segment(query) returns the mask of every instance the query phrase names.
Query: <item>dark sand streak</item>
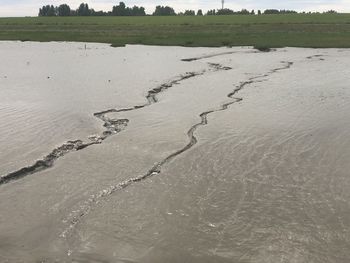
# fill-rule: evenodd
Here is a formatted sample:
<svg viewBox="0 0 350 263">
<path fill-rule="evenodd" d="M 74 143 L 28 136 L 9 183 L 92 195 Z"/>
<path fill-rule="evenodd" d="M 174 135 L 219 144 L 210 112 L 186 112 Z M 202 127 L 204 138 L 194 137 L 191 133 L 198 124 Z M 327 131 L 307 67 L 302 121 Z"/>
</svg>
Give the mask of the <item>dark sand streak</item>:
<svg viewBox="0 0 350 263">
<path fill-rule="evenodd" d="M 321 54 L 315 54 L 317 55 L 312 55 L 305 58 L 312 60 L 310 59 L 318 58 L 318 60 L 323 61 L 326 59 L 322 58 L 325 56 Z"/>
<path fill-rule="evenodd" d="M 162 84 L 158 87 L 148 91 L 146 96 L 147 102 L 141 105 L 137 105 L 129 108 L 115 109 L 110 109 L 94 113 L 94 116 L 102 121 L 105 128 L 101 135 L 92 135 L 88 137 L 89 141 L 85 142 L 81 140 L 68 141 L 62 145 L 56 148 L 42 159 L 37 161 L 32 165 L 20 169 L 0 177 L 0 185 L 8 183 L 14 180 L 17 180 L 29 175 L 51 168 L 54 164 L 56 160 L 70 152 L 82 150 L 92 145 L 100 144 L 109 137 L 118 133 L 125 129 L 129 123 L 129 119 L 112 119 L 105 116 L 110 113 L 126 112 L 141 109 L 150 105 L 158 102 L 157 95 L 176 85 L 185 80 L 204 74 L 207 70 L 202 70 L 197 72 L 188 72 L 177 77 L 173 80 Z M 230 70 L 230 67 L 225 67 L 220 64 L 208 63 L 211 71 Z"/>
<path fill-rule="evenodd" d="M 197 129 L 201 126 L 204 126 L 208 124 L 207 116 L 212 113 L 223 111 L 227 110 L 229 106 L 235 103 L 239 102 L 244 99 L 240 97 L 235 97 L 236 94 L 247 86 L 256 83 L 265 81 L 264 78 L 268 77 L 276 72 L 288 69 L 293 65 L 293 62 L 282 61 L 281 63 L 285 64 L 284 66 L 276 68 L 264 74 L 249 78 L 248 80 L 241 83 L 231 92 L 226 96 L 232 101 L 222 104 L 219 108 L 203 112 L 199 116 L 201 121 L 195 124 L 188 130 L 187 135 L 189 139 L 189 143 L 182 148 L 176 151 L 157 163 L 146 173 L 137 177 L 131 178 L 115 185 L 110 186 L 109 188 L 101 191 L 98 194 L 94 195 L 81 206 L 79 211 L 76 211 L 78 215 L 74 215 L 71 220 L 65 220 L 70 222 L 69 227 L 62 232 L 61 237 L 66 237 L 70 232 L 81 220 L 85 216 L 91 211 L 93 204 L 97 204 L 101 198 L 108 196 L 133 184 L 145 180 L 150 177 L 160 174 L 163 166 L 168 163 L 176 157 L 192 148 L 198 141 L 194 134 Z M 226 68 L 221 66 L 220 68 Z"/>
<path fill-rule="evenodd" d="M 214 53 L 216 54 L 204 55 L 199 57 L 195 57 L 189 58 L 181 59 L 181 61 L 186 62 L 190 62 L 199 60 L 203 59 L 210 58 L 218 56 L 227 55 L 237 53 L 237 51 L 227 51 L 229 52 Z"/>
<path fill-rule="evenodd" d="M 293 62 L 282 61 L 282 63 L 286 64 L 285 66 L 274 69 L 269 72 L 265 74 L 249 78 L 247 81 L 243 82 L 239 85 L 230 93 L 226 96 L 230 99 L 232 99 L 232 101 L 223 104 L 217 109 L 215 109 L 201 113 L 199 116 L 202 120 L 200 122 L 195 124 L 188 130 L 187 134 L 189 138 L 189 142 L 186 146 L 179 150 L 171 154 L 161 161 L 156 164 L 145 174 L 135 178 L 131 178 L 111 188 L 105 193 L 111 194 L 117 190 L 122 189 L 126 187 L 132 183 L 141 181 L 153 175 L 160 174 L 162 166 L 170 161 L 175 157 L 179 155 L 193 147 L 198 141 L 194 134 L 198 127 L 207 125 L 208 123 L 207 116 L 212 113 L 226 110 L 229 106 L 235 103 L 239 102 L 244 99 L 239 97 L 234 97 L 237 93 L 245 87 L 252 84 L 264 81 L 263 78 L 269 77 L 270 75 L 279 71 L 285 70 L 290 68 L 293 64 Z M 100 197 L 107 195 L 105 194 Z"/>
<path fill-rule="evenodd" d="M 191 62 L 200 60 L 204 59 L 211 58 L 219 56 L 228 55 L 232 54 L 241 53 L 241 51 L 227 51 L 225 52 L 217 53 L 206 55 L 201 56 L 197 57 L 187 58 L 181 59 L 181 61 L 186 62 Z M 276 51 L 276 49 L 262 49 L 264 50 L 258 49 L 246 51 L 243 51 L 243 53 L 250 54 L 254 53 L 258 53 L 267 52 Z"/>
<path fill-rule="evenodd" d="M 82 150 L 92 145 L 100 144 L 109 137 L 120 132 L 125 129 L 129 122 L 129 119 L 111 119 L 106 116 L 109 113 L 125 112 L 140 109 L 158 102 L 157 95 L 162 92 L 163 92 L 182 81 L 204 74 L 205 70 L 197 72 L 188 72 L 180 76 L 169 82 L 162 84 L 158 87 L 148 91 L 146 97 L 147 103 L 141 105 L 137 105 L 129 108 L 115 109 L 111 109 L 95 113 L 94 116 L 102 121 L 105 128 L 101 135 L 93 135 L 88 137 L 89 141 L 85 142 L 81 140 L 68 141 L 62 145 L 56 148 L 42 159 L 37 161 L 32 165 L 20 169 L 0 177 L 0 185 L 8 183 L 14 180 L 17 180 L 29 175 L 45 170 L 52 167 L 56 160 L 70 152 Z M 209 64 L 212 70 L 227 70 L 231 68 L 222 67 L 218 64 Z"/>
</svg>

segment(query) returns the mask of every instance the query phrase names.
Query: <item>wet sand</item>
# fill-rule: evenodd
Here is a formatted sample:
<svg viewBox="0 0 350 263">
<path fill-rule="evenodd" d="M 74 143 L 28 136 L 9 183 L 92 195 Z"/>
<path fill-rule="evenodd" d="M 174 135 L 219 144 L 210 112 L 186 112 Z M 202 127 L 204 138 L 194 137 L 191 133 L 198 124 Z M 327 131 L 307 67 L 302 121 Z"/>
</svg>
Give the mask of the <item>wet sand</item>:
<svg viewBox="0 0 350 263">
<path fill-rule="evenodd" d="M 124 48 L 113 48 L 100 44 L 88 44 L 87 49 L 80 43 L 34 43 L 0 42 L 0 57 L 9 63 L 0 65 L 0 155 L 1 161 L 0 212 L 0 261 L 7 262 L 289 262 L 348 262 L 350 243 L 350 190 L 349 163 L 350 156 L 349 79 L 350 50 L 308 49 L 285 48 L 266 53 L 249 48 L 193 48 L 128 46 Z"/>
</svg>

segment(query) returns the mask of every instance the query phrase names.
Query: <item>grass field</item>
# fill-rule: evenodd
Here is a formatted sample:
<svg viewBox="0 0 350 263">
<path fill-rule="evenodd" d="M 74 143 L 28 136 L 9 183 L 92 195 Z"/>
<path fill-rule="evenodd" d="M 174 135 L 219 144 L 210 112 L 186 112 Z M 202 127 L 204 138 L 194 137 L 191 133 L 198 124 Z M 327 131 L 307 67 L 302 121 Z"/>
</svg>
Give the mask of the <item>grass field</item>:
<svg viewBox="0 0 350 263">
<path fill-rule="evenodd" d="M 193 17 L 186 16 L 168 17 L 46 17 L 20 18 L 0 18 L 0 40 L 45 41 L 76 41 L 109 43 L 116 47 L 127 44 L 168 45 L 191 46 L 245 46 L 270 47 L 320 47 L 324 48 L 333 47 L 350 47 L 350 14 L 292 14 L 290 15 L 272 15 L 250 16 L 239 15 L 231 16 L 215 16 Z"/>
</svg>

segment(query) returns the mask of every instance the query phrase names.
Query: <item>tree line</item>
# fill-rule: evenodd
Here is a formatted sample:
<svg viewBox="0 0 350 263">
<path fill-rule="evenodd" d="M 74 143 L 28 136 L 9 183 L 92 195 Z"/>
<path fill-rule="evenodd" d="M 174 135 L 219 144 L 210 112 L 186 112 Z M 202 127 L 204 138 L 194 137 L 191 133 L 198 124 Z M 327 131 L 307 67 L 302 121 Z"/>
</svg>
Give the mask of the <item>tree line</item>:
<svg viewBox="0 0 350 263">
<path fill-rule="evenodd" d="M 132 6 L 134 7 L 127 7 L 124 2 L 120 2 L 119 5 L 113 6 L 111 11 L 106 12 L 104 11 L 95 11 L 92 7 L 91 9 L 87 3 L 81 3 L 77 9 L 71 9 L 69 5 L 65 4 L 62 4 L 58 6 L 48 5 L 44 6 L 39 9 L 39 16 L 144 16 L 146 15 L 144 7 Z"/>
<path fill-rule="evenodd" d="M 146 15 L 144 7 L 132 6 L 134 7 L 127 7 L 124 2 L 120 2 L 119 5 L 113 6 L 111 11 L 96 11 L 88 6 L 89 5 L 85 3 L 81 3 L 77 9 L 71 9 L 69 5 L 65 4 L 62 4 L 58 6 L 48 5 L 44 6 L 39 9 L 39 16 L 144 16 Z M 262 12 L 262 11 L 258 9 L 256 13 L 255 10 L 251 10 L 243 9 L 239 11 L 236 11 L 226 8 L 222 9 L 214 9 L 207 11 L 206 15 L 251 15 L 274 14 L 295 14 L 299 12 L 293 10 L 289 10 L 267 9 Z M 155 16 L 173 16 L 177 15 L 192 16 L 203 16 L 204 14 L 202 10 L 200 9 L 196 11 L 194 10 L 185 10 L 184 12 L 176 13 L 172 7 L 158 5 L 160 6 L 156 6 L 155 10 L 152 15 Z M 334 10 L 330 10 L 322 13 L 338 13 Z"/>
</svg>

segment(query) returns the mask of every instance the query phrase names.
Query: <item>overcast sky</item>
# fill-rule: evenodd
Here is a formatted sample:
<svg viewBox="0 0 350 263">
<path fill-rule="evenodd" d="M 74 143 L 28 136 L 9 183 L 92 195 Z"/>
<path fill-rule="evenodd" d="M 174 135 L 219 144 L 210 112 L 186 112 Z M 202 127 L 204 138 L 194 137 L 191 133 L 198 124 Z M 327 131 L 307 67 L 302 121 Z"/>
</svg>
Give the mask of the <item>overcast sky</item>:
<svg viewBox="0 0 350 263">
<path fill-rule="evenodd" d="M 342 12 L 350 12 L 350 0 L 269 0 L 225 0 L 225 7 L 235 10 L 239 10 L 243 8 L 250 9 L 265 9 L 269 8 L 282 9 L 291 9 L 299 11 L 324 11 L 332 9 Z M 76 9 L 77 7 L 84 0 L 68 0 L 64 1 L 50 0 L 0 0 L 0 17 L 13 16 L 36 16 L 40 7 L 47 4 L 59 5 L 63 3 L 69 4 L 72 8 Z M 146 7 L 146 13 L 152 13 L 156 5 L 168 5 L 174 7 L 177 12 L 187 9 L 201 9 L 205 10 L 212 9 L 216 9 L 221 7 L 221 0 L 140 0 L 125 0 L 124 2 L 128 6 L 137 5 Z M 120 0 L 94 0 L 84 1 L 96 10 L 103 10 L 107 11 L 112 9 L 112 6 L 118 4 Z"/>
</svg>

